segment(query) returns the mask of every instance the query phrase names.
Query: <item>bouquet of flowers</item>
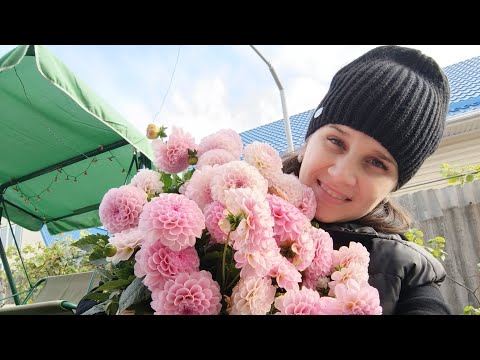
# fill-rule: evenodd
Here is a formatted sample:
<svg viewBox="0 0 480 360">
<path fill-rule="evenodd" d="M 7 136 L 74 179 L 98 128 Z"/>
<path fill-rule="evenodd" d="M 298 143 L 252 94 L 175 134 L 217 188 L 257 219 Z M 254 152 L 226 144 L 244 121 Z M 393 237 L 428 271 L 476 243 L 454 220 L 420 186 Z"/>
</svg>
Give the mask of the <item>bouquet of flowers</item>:
<svg viewBox="0 0 480 360">
<path fill-rule="evenodd" d="M 86 313 L 104 312 L 111 314 L 135 313 L 216 315 L 221 314 L 278 314 L 283 315 L 306 314 L 381 314 L 378 290 L 368 284 L 369 253 L 363 245 L 353 242 L 334 251 L 331 237 L 313 220 L 317 205 L 312 189 L 302 184 L 295 175 L 282 173 L 282 161 L 278 152 L 268 144 L 257 142 L 243 146 L 240 136 L 234 130 L 224 129 L 203 138 L 197 146 L 192 135 L 180 128 L 173 127 L 167 141 L 166 128 L 150 124 L 147 129 L 147 137 L 152 140 L 156 170 L 142 169 L 134 176 L 129 184 L 109 190 L 104 196 L 99 208 L 100 219 L 111 236 L 93 235 L 80 239 L 75 245 L 90 252 L 91 263 L 98 265 L 104 283 L 87 296 L 99 303 Z"/>
</svg>

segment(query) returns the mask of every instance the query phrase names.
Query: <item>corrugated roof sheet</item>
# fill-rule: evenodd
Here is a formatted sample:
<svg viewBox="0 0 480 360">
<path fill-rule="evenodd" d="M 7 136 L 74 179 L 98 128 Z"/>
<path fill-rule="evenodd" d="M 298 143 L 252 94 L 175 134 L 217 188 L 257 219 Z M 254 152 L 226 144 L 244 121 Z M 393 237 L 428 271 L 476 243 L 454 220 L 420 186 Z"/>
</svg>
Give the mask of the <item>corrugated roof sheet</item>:
<svg viewBox="0 0 480 360">
<path fill-rule="evenodd" d="M 444 69 L 449 81 L 451 89 L 451 97 L 449 109 L 449 116 L 451 116 L 470 111 L 480 108 L 480 56 L 479 56 L 445 67 Z"/>
<path fill-rule="evenodd" d="M 443 68 L 449 80 L 451 91 L 451 100 L 449 108 L 448 118 L 480 108 L 480 56 L 478 56 Z M 281 154 L 287 151 L 287 144 L 283 118 L 271 123 L 240 133 L 240 135 L 245 145 L 256 141 L 267 142 L 275 148 Z M 302 145 L 309 121 L 315 108 L 292 116 L 290 116 L 290 121 L 293 145 L 295 149 Z"/>
</svg>

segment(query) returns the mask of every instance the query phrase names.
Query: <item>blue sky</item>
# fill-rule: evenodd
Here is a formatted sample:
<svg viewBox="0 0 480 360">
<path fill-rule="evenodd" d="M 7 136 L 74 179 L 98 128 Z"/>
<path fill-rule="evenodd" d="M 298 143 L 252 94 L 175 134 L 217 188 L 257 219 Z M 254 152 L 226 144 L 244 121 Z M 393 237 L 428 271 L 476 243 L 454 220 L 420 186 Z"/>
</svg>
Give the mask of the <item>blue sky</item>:
<svg viewBox="0 0 480 360">
<path fill-rule="evenodd" d="M 153 45 L 47 45 L 48 49 L 56 56 L 79 78 L 140 130 L 144 132 L 148 123 L 152 122 L 169 127 L 176 124 L 192 133 L 198 143 L 201 138 L 222 128 L 230 128 L 240 132 L 283 118 L 280 94 L 275 82 L 267 66 L 249 45 Z M 342 66 L 377 45 L 259 45 L 255 46 L 272 65 L 283 86 L 289 116 L 314 108 L 323 97 L 335 72 Z M 480 55 L 480 45 L 404 45 L 417 48 L 434 58 L 443 67 Z M 0 57 L 16 46 L 12 45 L 0 45 Z"/>
</svg>

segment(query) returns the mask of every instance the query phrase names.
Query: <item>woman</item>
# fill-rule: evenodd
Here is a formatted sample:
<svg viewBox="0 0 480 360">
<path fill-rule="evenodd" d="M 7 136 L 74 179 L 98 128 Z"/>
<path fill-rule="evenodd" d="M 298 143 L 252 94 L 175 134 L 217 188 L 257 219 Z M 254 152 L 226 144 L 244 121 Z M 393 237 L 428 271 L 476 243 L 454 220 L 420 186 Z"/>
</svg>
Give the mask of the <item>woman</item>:
<svg viewBox="0 0 480 360">
<path fill-rule="evenodd" d="M 332 237 L 336 249 L 353 241 L 361 242 L 370 252 L 369 283 L 378 289 L 384 314 L 452 314 L 438 289 L 446 274 L 442 264 L 421 247 L 401 237 L 410 228 L 410 219 L 407 213 L 389 199 L 388 195 L 403 186 L 418 170 L 427 157 L 437 149 L 444 131 L 450 95 L 448 80 L 438 64 L 431 58 L 414 49 L 396 46 L 382 46 L 373 49 L 339 70 L 334 76 L 327 94 L 316 109 L 307 130 L 304 147 L 284 157 L 284 172 L 297 174 L 302 182 L 313 188 L 317 201 L 316 220 Z"/>
</svg>

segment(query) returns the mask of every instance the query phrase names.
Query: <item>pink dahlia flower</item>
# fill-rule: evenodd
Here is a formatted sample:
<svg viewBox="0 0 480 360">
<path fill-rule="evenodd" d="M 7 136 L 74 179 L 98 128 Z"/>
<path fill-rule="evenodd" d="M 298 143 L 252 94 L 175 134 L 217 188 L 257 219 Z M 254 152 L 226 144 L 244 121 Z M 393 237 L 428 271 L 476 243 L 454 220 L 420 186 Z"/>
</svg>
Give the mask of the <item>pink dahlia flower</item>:
<svg viewBox="0 0 480 360">
<path fill-rule="evenodd" d="M 205 219 L 206 227 L 208 231 L 211 236 L 211 243 L 220 243 L 224 244 L 227 238 L 227 234 L 219 227 L 219 221 L 224 218 L 224 214 L 225 207 L 219 201 L 214 201 L 206 206 L 204 210 Z"/>
<path fill-rule="evenodd" d="M 356 263 L 366 268 L 368 268 L 369 261 L 370 257 L 369 253 L 365 246 L 360 243 L 356 242 L 350 242 L 348 247 L 344 246 L 340 247 L 339 250 L 334 250 L 333 255 L 332 267 L 332 271 L 339 267 L 347 267 L 351 264 Z"/>
<path fill-rule="evenodd" d="M 213 149 L 207 151 L 200 156 L 196 165 L 196 170 L 202 169 L 206 165 L 214 166 L 215 165 L 221 165 L 233 161 L 237 160 L 239 158 L 234 157 L 234 155 L 228 151 L 223 149 Z"/>
<path fill-rule="evenodd" d="M 225 204 L 225 191 L 229 189 L 249 188 L 258 193 L 260 197 L 264 197 L 267 193 L 268 187 L 268 181 L 259 173 L 257 169 L 243 161 L 234 161 L 215 167 L 216 173 L 210 182 L 212 195 L 213 200 L 217 200 L 224 204 Z"/>
<path fill-rule="evenodd" d="M 304 230 L 307 226 L 311 228 L 310 222 L 300 210 L 282 198 L 275 195 L 267 194 L 267 200 L 270 206 L 271 214 L 274 220 L 274 237 L 279 245 L 286 240 L 299 239 Z"/>
<path fill-rule="evenodd" d="M 277 150 L 276 150 L 269 144 L 256 141 L 245 146 L 244 152 L 245 156 L 244 157 L 246 162 L 256 168 L 267 180 L 270 187 L 273 183 L 273 178 L 277 175 L 282 174 L 283 163 Z"/>
<path fill-rule="evenodd" d="M 230 238 L 233 242 L 233 249 L 238 250 L 243 249 L 244 251 L 249 252 L 261 249 L 266 249 L 270 247 L 269 240 L 273 238 L 273 220 L 270 214 L 270 210 L 266 199 L 250 188 L 233 188 L 225 191 L 225 205 L 226 209 L 224 213 L 240 216 L 240 222 L 234 231 L 230 231 L 230 224 L 225 215 L 219 224 L 220 228 L 226 233 L 230 233 Z"/>
<path fill-rule="evenodd" d="M 148 169 L 142 169 L 131 179 L 130 185 L 140 188 L 148 194 L 154 195 L 154 194 L 163 192 L 163 184 L 160 180 L 160 174 L 156 171 Z"/>
<path fill-rule="evenodd" d="M 318 292 L 314 290 L 306 288 L 302 288 L 300 291 L 288 291 L 283 295 L 276 298 L 275 303 L 275 308 L 279 310 L 275 315 L 320 315 L 321 313 L 320 296 Z"/>
<path fill-rule="evenodd" d="M 234 252 L 235 267 L 241 269 L 240 276 L 241 278 L 256 277 L 263 277 L 268 275 L 277 266 L 278 262 L 282 260 L 282 256 L 280 255 L 279 250 L 274 241 L 271 241 L 272 247 L 268 249 L 248 252 L 241 250 Z"/>
<path fill-rule="evenodd" d="M 335 291 L 336 297 L 342 304 L 342 313 L 346 315 L 380 315 L 382 312 L 382 308 L 380 305 L 379 295 L 378 290 L 367 283 L 360 284 L 360 283 L 352 279 L 343 284 L 337 284 Z"/>
<path fill-rule="evenodd" d="M 351 279 L 355 280 L 360 283 L 368 282 L 368 268 L 356 263 L 352 263 L 347 267 L 343 267 L 339 270 L 332 273 L 331 276 L 331 281 L 328 283 L 329 287 L 329 296 L 335 296 L 335 289 L 337 285 L 347 283 Z"/>
<path fill-rule="evenodd" d="M 205 219 L 202 212 L 196 203 L 183 195 L 170 193 L 162 193 L 144 206 L 144 209 L 140 218 L 139 225 L 140 229 L 145 232 L 145 240 L 150 243 L 159 240 L 166 246 L 174 251 L 178 251 L 194 245 L 197 237 L 201 237 L 202 231 L 205 227 Z"/>
<path fill-rule="evenodd" d="M 278 196 L 297 207 L 301 204 L 303 197 L 303 185 L 300 181 L 296 176 L 292 174 L 287 174 L 281 173 L 274 176 L 272 180 L 272 185 L 269 187 L 268 192 Z"/>
<path fill-rule="evenodd" d="M 142 190 L 131 185 L 125 185 L 118 188 L 113 188 L 107 191 L 103 198 L 99 207 L 99 216 L 102 223 L 106 230 L 113 234 L 115 234 L 128 229 L 137 227 L 139 223 L 139 217 L 143 210 L 143 206 L 147 201 L 147 194 Z"/>
<path fill-rule="evenodd" d="M 316 199 L 312 188 L 309 187 L 302 183 L 303 187 L 303 194 L 302 199 L 299 205 L 298 204 L 298 208 L 307 218 L 310 222 L 314 217 L 316 212 L 317 203 L 316 205 Z"/>
<path fill-rule="evenodd" d="M 275 294 L 276 290 L 269 277 L 251 277 L 246 279 L 240 279 L 234 288 L 231 296 L 228 300 L 228 305 L 227 312 L 231 315 L 266 315 L 271 309 L 271 307 L 275 299 Z"/>
<path fill-rule="evenodd" d="M 234 156 L 235 160 L 240 159 L 243 151 L 243 144 L 240 135 L 232 129 L 222 129 L 214 133 L 209 135 L 201 139 L 198 148 L 198 155 L 201 156 L 208 151 L 214 149 L 223 149 L 229 152 Z"/>
<path fill-rule="evenodd" d="M 158 288 L 162 289 L 166 281 L 173 278 L 181 273 L 191 273 L 199 271 L 200 260 L 194 247 L 189 247 L 179 251 L 174 251 L 163 245 L 159 240 L 151 244 L 144 244 L 140 250 L 136 253 L 135 258 L 136 262 L 134 266 L 134 273 L 136 277 L 141 278 L 145 276 L 143 280 L 144 285 L 148 287 L 151 291 Z"/>
<path fill-rule="evenodd" d="M 293 264 L 284 257 L 282 256 L 276 263 L 274 267 L 270 271 L 268 275 L 276 279 L 278 286 L 288 291 L 290 290 L 297 291 L 302 280 L 301 274 Z"/>
<path fill-rule="evenodd" d="M 189 274 L 183 273 L 168 281 L 164 285 L 163 290 L 157 288 L 152 294 L 152 299 L 151 306 L 155 311 L 154 315 L 216 315 L 220 313 L 222 307 L 221 302 L 222 297 L 218 283 L 213 280 L 210 272 L 204 270 Z"/>
<path fill-rule="evenodd" d="M 154 156 L 154 165 L 161 171 L 173 174 L 181 172 L 188 168 L 188 149 L 193 150 L 198 148 L 192 135 L 182 129 L 172 126 L 172 132 L 165 143 L 162 139 L 156 139 L 152 141 L 152 145 Z"/>
<path fill-rule="evenodd" d="M 312 226 L 309 230 L 309 235 L 313 238 L 315 251 L 313 260 L 309 267 L 306 268 L 303 274 L 304 276 L 303 284 L 310 288 L 315 289 L 319 279 L 329 275 L 332 267 L 333 253 L 333 241 L 330 235 L 325 231 L 321 229 L 318 229 Z"/>
<path fill-rule="evenodd" d="M 116 252 L 114 256 L 105 258 L 107 261 L 111 261 L 114 265 L 121 261 L 127 260 L 131 257 L 134 252 L 136 248 L 140 247 L 143 240 L 143 232 L 137 228 L 131 228 L 133 229 L 128 229 L 116 234 L 109 238 L 109 243 L 115 246 Z"/>
<path fill-rule="evenodd" d="M 199 207 L 203 210 L 205 206 L 213 201 L 210 184 L 212 178 L 217 172 L 218 167 L 214 167 L 206 165 L 199 169 L 195 170 L 190 180 L 188 181 L 186 189 L 184 194 L 188 198 L 196 202 Z"/>
</svg>

